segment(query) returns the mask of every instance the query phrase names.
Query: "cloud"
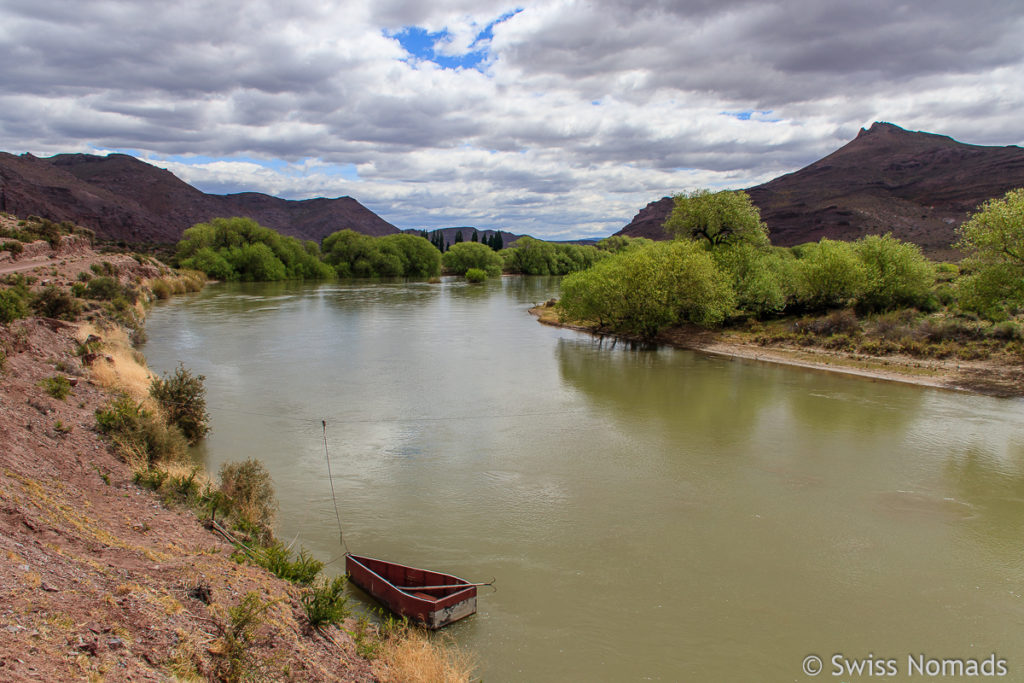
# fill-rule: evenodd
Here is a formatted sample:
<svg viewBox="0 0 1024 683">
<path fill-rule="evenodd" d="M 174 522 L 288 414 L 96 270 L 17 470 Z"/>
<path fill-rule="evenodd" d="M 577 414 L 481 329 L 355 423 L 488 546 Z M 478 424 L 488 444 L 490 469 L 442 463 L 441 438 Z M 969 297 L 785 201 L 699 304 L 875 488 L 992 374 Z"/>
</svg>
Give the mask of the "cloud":
<svg viewBox="0 0 1024 683">
<path fill-rule="evenodd" d="M 856 5 L 805 0 L 520 1 L 460 0 L 321 3 L 309 0 L 247 2 L 244 10 L 206 0 L 183 0 L 172 5 L 148 0 L 8 1 L 0 9 L 0 60 L 11 67 L 0 72 L 0 150 L 41 154 L 102 149 L 131 150 L 208 191 L 254 190 L 291 197 L 351 195 L 402 228 L 468 224 L 557 237 L 606 235 L 624 225 L 644 204 L 663 195 L 697 187 L 746 187 L 803 166 L 851 140 L 859 128 L 879 119 L 984 145 L 1024 143 L 1020 127 L 1024 18 L 1011 1 L 931 2 L 925 12 L 910 2 L 866 0 Z M 405 35 L 430 39 L 415 51 Z"/>
</svg>

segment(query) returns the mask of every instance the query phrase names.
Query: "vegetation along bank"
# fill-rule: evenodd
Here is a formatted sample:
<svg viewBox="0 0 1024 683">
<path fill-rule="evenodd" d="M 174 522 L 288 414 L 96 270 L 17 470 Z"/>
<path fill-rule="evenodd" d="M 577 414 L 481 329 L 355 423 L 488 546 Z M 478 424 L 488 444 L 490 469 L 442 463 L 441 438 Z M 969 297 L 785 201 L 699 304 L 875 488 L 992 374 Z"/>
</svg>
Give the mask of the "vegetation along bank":
<svg viewBox="0 0 1024 683">
<path fill-rule="evenodd" d="M 1014 190 L 981 206 L 960 229 L 956 247 L 967 255 L 960 263 L 934 263 L 915 245 L 887 236 L 872 235 L 850 242 L 827 240 L 786 248 L 774 247 L 756 209 L 744 192 L 695 192 L 675 197 L 675 208 L 664 226 L 676 239 L 667 242 L 611 237 L 598 246 L 614 255 L 562 280 L 562 299 L 536 310 L 542 321 L 596 332 L 725 354 L 1007 396 L 1024 396 L 1024 190 Z"/>
<path fill-rule="evenodd" d="M 467 680 L 473 667 L 459 650 L 440 647 L 415 630 L 390 622 L 383 629 L 352 616 L 343 591 L 344 579 L 324 576 L 322 563 L 302 549 L 287 548 L 272 534 L 275 505 L 272 483 L 259 461 L 227 463 L 215 479 L 191 463 L 186 446 L 203 438 L 209 428 L 202 378 L 181 367 L 165 377 L 154 377 L 134 347 L 145 337 L 144 314 L 153 300 L 200 289 L 206 278 L 193 271 L 175 271 L 148 256 L 93 251 L 90 232 L 72 225 L 0 216 L 0 513 L 0 677 L 4 680 L 339 680 L 352 681 Z"/>
</svg>

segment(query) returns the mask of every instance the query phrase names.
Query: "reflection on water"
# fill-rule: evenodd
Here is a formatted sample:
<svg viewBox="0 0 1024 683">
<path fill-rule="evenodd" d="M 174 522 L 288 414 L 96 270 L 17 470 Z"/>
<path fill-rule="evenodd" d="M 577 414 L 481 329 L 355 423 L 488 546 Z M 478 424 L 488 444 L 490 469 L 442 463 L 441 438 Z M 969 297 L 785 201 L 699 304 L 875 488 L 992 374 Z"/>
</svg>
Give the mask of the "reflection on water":
<svg viewBox="0 0 1024 683">
<path fill-rule="evenodd" d="M 1000 655 L 1024 671 L 1024 646 L 1020 645 L 1024 483 L 1024 404 L 602 340 L 537 324 L 525 309 L 556 294 L 557 279 L 505 278 L 478 286 L 447 278 L 441 285 L 409 282 L 224 285 L 156 307 L 150 319 L 146 356 L 157 371 L 171 371 L 179 359 L 206 377 L 214 430 L 200 453 L 213 471 L 226 461 L 259 456 L 271 470 L 281 503 L 280 534 L 328 560 L 340 552 L 324 462 L 319 420 L 327 418 L 334 476 L 349 546 L 356 551 L 481 579 L 497 578 L 497 592 L 482 592 L 478 613 L 449 631 L 479 654 L 484 680 L 804 680 L 799 663 L 809 652 L 904 657 L 911 652 L 943 657 Z"/>
</svg>

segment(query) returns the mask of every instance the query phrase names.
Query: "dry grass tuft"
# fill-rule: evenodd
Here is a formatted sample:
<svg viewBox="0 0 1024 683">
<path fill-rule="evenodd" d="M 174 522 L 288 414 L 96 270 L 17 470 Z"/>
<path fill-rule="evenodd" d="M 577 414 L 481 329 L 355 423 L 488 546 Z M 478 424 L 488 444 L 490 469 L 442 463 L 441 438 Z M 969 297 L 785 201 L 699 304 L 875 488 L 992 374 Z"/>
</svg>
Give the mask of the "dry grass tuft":
<svg viewBox="0 0 1024 683">
<path fill-rule="evenodd" d="M 89 322 L 80 326 L 76 338 L 83 343 L 90 334 L 100 337 L 102 341 L 101 357 L 91 366 L 91 376 L 101 386 L 126 393 L 135 400 L 144 402 L 149 400 L 149 388 L 153 377 L 140 354 L 132 348 L 131 342 L 126 331 L 120 327 L 99 328 Z"/>
<path fill-rule="evenodd" d="M 476 666 L 472 655 L 449 642 L 438 643 L 422 630 L 414 627 L 404 627 L 388 636 L 384 643 L 379 660 L 374 664 L 374 671 L 383 683 L 462 683 L 470 681 Z"/>
</svg>

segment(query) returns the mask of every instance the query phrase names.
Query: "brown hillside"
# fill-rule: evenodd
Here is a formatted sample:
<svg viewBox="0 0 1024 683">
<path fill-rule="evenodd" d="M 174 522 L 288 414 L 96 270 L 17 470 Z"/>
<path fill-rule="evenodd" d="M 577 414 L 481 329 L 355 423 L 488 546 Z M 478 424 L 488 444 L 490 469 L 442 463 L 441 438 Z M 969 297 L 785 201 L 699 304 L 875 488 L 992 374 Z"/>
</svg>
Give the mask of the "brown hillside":
<svg viewBox="0 0 1024 683">
<path fill-rule="evenodd" d="M 133 242 L 174 242 L 193 224 L 221 216 L 246 216 L 285 234 L 317 241 L 334 231 L 348 228 L 374 236 L 398 232 L 396 228 L 350 197 L 296 201 L 255 193 L 224 195 L 206 194 L 182 181 L 173 174 L 127 155 L 117 154 L 102 156 L 79 154 L 59 155 L 44 159 L 31 156 L 0 153 L 0 210 L 23 217 L 33 214 L 56 220 L 69 220 L 96 230 L 98 237 Z"/>
<path fill-rule="evenodd" d="M 889 123 L 875 123 L 842 148 L 805 168 L 747 190 L 768 225 L 774 244 L 789 246 L 826 237 L 836 239 L 855 239 L 867 234 L 893 233 L 896 237 L 919 244 L 932 255 L 950 255 L 956 227 L 982 202 L 1024 184 L 1024 149 L 1016 146 L 996 147 L 968 145 L 940 135 L 907 131 Z M 671 210 L 671 200 L 664 199 L 649 205 L 618 234 L 665 239 L 659 228 Z"/>
</svg>

